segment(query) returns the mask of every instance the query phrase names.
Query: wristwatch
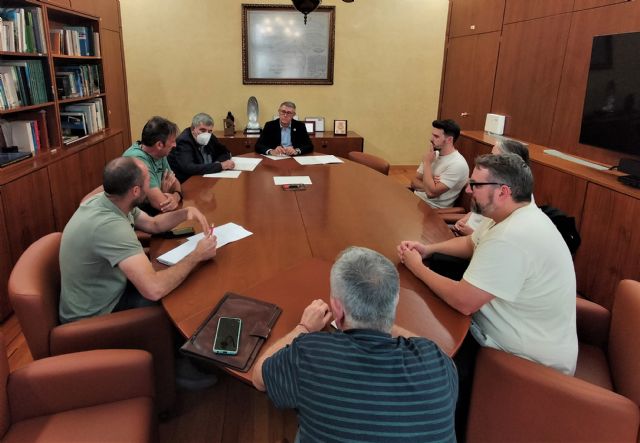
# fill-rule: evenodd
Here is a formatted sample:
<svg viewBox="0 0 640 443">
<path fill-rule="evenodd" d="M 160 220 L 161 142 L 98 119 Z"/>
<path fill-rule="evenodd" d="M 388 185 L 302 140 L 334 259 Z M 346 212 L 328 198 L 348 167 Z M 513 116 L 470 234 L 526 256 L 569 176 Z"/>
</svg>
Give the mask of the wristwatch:
<svg viewBox="0 0 640 443">
<path fill-rule="evenodd" d="M 300 155 L 302 153 L 301 149 L 297 148 L 295 148 L 296 155 Z"/>
</svg>

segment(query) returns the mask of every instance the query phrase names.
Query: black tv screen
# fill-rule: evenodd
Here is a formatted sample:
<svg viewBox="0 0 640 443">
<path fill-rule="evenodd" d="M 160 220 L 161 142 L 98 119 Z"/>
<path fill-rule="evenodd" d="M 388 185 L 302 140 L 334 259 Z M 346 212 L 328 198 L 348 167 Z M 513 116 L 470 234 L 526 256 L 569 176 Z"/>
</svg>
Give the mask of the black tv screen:
<svg viewBox="0 0 640 443">
<path fill-rule="evenodd" d="M 593 41 L 590 66 L 583 111 L 579 143 L 600 147 L 625 153 L 640 155 L 640 32 L 593 37 Z"/>
</svg>

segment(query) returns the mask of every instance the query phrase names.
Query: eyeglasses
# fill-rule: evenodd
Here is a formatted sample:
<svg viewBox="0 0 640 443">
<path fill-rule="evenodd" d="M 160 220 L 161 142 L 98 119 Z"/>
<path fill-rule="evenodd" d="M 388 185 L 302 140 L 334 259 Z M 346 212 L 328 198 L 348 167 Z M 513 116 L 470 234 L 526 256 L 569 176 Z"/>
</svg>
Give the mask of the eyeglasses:
<svg viewBox="0 0 640 443">
<path fill-rule="evenodd" d="M 496 185 L 503 186 L 501 185 L 509 186 L 505 184 L 497 182 L 470 182 L 472 181 L 468 182 L 468 185 L 472 191 L 473 191 L 475 187 L 479 186 L 490 185 Z"/>
<path fill-rule="evenodd" d="M 291 116 L 295 114 L 295 112 L 289 111 L 280 110 L 278 111 L 280 115 Z"/>
</svg>

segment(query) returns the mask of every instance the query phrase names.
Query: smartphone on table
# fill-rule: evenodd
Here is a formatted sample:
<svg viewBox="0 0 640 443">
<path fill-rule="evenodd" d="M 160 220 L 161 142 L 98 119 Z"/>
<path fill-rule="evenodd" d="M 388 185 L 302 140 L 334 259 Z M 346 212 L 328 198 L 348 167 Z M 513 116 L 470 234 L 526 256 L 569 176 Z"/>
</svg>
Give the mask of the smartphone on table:
<svg viewBox="0 0 640 443">
<path fill-rule="evenodd" d="M 213 352 L 218 354 L 237 355 L 239 348 L 239 344 L 242 321 L 240 318 L 226 317 L 220 317 L 217 326 L 213 346 Z"/>
</svg>

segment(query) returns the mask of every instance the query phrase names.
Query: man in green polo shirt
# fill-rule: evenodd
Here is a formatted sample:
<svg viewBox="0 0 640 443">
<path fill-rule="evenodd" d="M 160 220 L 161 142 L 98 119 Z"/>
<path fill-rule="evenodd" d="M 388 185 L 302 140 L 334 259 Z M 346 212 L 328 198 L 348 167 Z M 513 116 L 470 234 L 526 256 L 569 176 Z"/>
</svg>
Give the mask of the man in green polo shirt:
<svg viewBox="0 0 640 443">
<path fill-rule="evenodd" d="M 149 186 L 145 190 L 146 200 L 140 207 L 151 215 L 161 212 L 169 212 L 177 209 L 182 197 L 182 191 L 181 186 L 170 167 L 167 157 L 176 144 L 176 138 L 179 131 L 176 124 L 162 117 L 154 116 L 146 123 L 142 131 L 141 139 L 135 143 L 124 152 L 123 156 L 137 158 L 142 161 L 149 171 Z"/>
</svg>

